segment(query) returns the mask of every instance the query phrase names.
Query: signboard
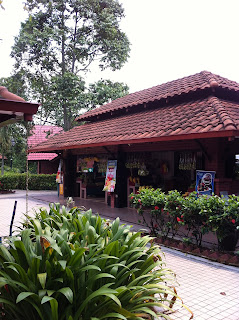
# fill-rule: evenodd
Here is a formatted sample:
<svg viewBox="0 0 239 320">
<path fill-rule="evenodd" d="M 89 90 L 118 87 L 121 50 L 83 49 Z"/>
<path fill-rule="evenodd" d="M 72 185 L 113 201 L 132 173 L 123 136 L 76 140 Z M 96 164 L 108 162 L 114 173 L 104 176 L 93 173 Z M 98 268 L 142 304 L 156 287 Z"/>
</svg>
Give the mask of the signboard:
<svg viewBox="0 0 239 320">
<path fill-rule="evenodd" d="M 117 160 L 109 160 L 107 166 L 106 176 L 105 183 L 103 190 L 103 191 L 110 192 L 114 192 L 116 183 L 116 176 L 117 164 Z"/>
<path fill-rule="evenodd" d="M 211 195 L 214 193 L 214 187 L 215 171 L 209 171 L 197 170 L 196 173 L 196 192 L 197 192 L 199 196 L 200 194 Z"/>
</svg>

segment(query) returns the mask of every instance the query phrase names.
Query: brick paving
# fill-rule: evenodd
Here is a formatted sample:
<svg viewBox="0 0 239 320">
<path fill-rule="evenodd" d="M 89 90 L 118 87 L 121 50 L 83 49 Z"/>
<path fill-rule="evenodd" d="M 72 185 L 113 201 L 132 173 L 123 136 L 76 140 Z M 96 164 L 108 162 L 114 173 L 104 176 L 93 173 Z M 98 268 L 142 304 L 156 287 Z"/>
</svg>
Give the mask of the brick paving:
<svg viewBox="0 0 239 320">
<path fill-rule="evenodd" d="M 182 299 L 185 305 L 191 309 L 194 314 L 194 320 L 239 320 L 239 268 L 228 266 L 210 261 L 202 258 L 184 254 L 175 250 L 162 247 L 162 249 L 165 254 L 165 259 L 167 266 L 173 270 L 177 276 L 178 285 L 176 287 L 178 294 Z M 0 236 L 8 236 L 10 223 L 15 200 L 17 200 L 17 208 L 14 222 L 15 228 L 24 217 L 26 210 L 26 191 L 17 191 L 13 194 L 0 195 L 0 204 L 1 208 L 0 215 Z M 122 221 L 133 225 L 133 229 L 136 230 L 142 227 L 138 222 L 138 217 L 134 210 L 130 209 L 113 209 L 107 206 L 101 201 L 76 199 L 76 204 L 87 208 L 92 207 L 94 212 L 98 212 L 103 216 L 112 219 L 119 215 Z M 29 191 L 28 213 L 33 214 L 33 210 L 42 207 L 48 207 L 49 202 L 61 202 L 61 204 L 66 204 L 66 199 L 59 200 L 56 192 L 48 191 Z M 170 314 L 171 320 L 189 320 L 190 314 L 178 305 L 174 307 L 175 312 Z"/>
</svg>

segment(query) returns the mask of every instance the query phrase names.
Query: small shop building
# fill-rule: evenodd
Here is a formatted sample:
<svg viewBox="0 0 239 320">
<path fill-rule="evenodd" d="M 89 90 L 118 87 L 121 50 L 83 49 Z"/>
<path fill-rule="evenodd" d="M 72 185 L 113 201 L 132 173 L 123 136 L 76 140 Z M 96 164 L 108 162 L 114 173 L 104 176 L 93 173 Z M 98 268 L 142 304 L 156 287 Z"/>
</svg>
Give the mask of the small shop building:
<svg viewBox="0 0 239 320">
<path fill-rule="evenodd" d="M 100 107 L 85 113 L 77 118 L 78 125 L 67 132 L 63 132 L 32 148 L 30 152 L 55 152 L 63 159 L 64 167 L 64 196 L 83 197 L 100 197 L 108 199 L 108 194 L 103 191 L 108 160 L 117 160 L 116 183 L 114 192 L 111 197 L 115 206 L 124 207 L 128 205 L 128 197 L 130 192 L 136 192 L 139 186 L 150 186 L 167 191 L 174 189 L 184 192 L 195 190 L 196 170 L 215 171 L 215 192 L 219 196 L 220 192 L 239 193 L 239 183 L 236 156 L 239 152 L 239 84 L 235 82 L 203 70 L 202 72 L 124 96 Z"/>
<path fill-rule="evenodd" d="M 50 174 L 57 173 L 59 163 L 59 159 L 58 154 L 54 153 L 55 152 L 49 153 L 44 153 L 40 152 L 42 153 L 29 153 L 27 158 L 29 163 L 29 166 L 35 166 L 38 174 Z M 33 129 L 31 130 L 31 134 L 28 138 L 28 148 L 31 148 L 45 141 L 55 134 L 57 134 L 63 130 L 61 127 L 49 125 L 34 125 Z"/>
</svg>

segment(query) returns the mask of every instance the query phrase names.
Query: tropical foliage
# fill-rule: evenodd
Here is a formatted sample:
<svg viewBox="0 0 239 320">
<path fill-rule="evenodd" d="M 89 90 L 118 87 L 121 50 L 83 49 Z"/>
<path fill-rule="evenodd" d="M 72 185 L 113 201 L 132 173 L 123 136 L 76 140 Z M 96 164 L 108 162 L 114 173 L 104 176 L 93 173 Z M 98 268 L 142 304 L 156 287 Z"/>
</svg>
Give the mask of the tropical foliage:
<svg viewBox="0 0 239 320">
<path fill-rule="evenodd" d="M 3 319 L 39 319 L 46 320 L 65 319 L 69 320 L 90 319 L 94 320 L 103 319 L 152 319 L 158 315 L 168 319 L 167 313 L 172 307 L 177 297 L 176 291 L 170 287 L 174 282 L 174 273 L 166 268 L 162 260 L 162 253 L 159 248 L 151 243 L 152 238 L 148 236 L 141 237 L 139 232 L 135 233 L 131 232 L 129 226 L 121 225 L 118 217 L 112 224 L 89 211 L 83 213 L 77 208 L 73 208 L 69 211 L 58 205 L 51 205 L 49 213 L 44 208 L 37 213 L 35 218 L 29 218 L 17 235 L 9 241 L 9 249 L 1 245 L 0 250 L 0 301 L 3 305 Z M 160 311 L 155 312 L 156 305 Z"/>
</svg>

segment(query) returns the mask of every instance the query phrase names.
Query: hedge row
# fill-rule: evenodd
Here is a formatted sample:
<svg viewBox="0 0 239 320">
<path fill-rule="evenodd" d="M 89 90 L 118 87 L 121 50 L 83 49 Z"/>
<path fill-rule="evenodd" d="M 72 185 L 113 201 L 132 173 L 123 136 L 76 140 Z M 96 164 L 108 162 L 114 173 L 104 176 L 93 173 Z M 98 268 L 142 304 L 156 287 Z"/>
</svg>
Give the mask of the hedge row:
<svg viewBox="0 0 239 320">
<path fill-rule="evenodd" d="M 29 190 L 56 190 L 56 174 L 29 174 L 28 187 Z M 25 173 L 8 173 L 0 177 L 0 190 L 8 190 L 19 189 L 23 190 L 26 189 L 26 180 L 27 174 Z"/>
</svg>

